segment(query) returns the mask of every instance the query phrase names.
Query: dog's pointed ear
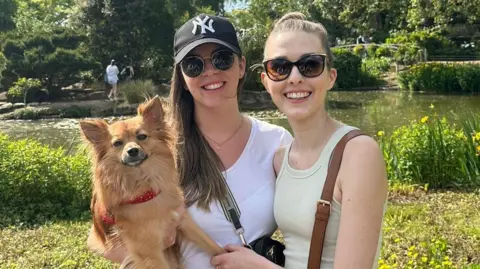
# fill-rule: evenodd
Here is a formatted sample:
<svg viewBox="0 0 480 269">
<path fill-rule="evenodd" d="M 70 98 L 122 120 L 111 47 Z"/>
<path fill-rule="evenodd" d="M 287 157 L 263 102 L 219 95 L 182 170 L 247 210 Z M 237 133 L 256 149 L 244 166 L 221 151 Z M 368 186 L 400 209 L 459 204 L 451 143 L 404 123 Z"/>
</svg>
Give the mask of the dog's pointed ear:
<svg viewBox="0 0 480 269">
<path fill-rule="evenodd" d="M 110 140 L 109 139 L 108 124 L 103 120 L 83 120 L 79 122 L 82 135 L 86 140 L 92 144 L 96 145 L 102 142 Z"/>
<path fill-rule="evenodd" d="M 153 98 L 140 105 L 138 108 L 138 115 L 142 116 L 144 120 L 149 121 L 147 122 L 155 123 L 162 122 L 164 118 L 164 111 L 162 103 L 159 96 L 158 95 Z"/>
</svg>

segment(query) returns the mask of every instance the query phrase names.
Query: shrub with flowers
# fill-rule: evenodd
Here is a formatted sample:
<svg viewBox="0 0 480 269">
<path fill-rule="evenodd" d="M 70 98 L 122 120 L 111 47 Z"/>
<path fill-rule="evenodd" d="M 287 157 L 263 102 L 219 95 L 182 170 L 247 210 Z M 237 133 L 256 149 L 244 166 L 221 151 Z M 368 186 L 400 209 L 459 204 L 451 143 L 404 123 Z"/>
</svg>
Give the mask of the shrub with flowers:
<svg viewBox="0 0 480 269">
<path fill-rule="evenodd" d="M 480 120 L 474 119 L 459 126 L 449 123 L 445 117 L 441 118 L 435 115 L 425 116 L 409 125 L 400 127 L 389 136 L 382 132 L 378 133 L 386 162 L 389 179 L 396 182 L 404 182 L 410 184 L 428 185 L 429 188 L 466 188 L 480 185 Z"/>
<path fill-rule="evenodd" d="M 479 132 L 473 133 L 472 134 L 472 141 L 473 141 L 477 157 L 478 156 L 480 156 L 480 130 Z"/>
</svg>

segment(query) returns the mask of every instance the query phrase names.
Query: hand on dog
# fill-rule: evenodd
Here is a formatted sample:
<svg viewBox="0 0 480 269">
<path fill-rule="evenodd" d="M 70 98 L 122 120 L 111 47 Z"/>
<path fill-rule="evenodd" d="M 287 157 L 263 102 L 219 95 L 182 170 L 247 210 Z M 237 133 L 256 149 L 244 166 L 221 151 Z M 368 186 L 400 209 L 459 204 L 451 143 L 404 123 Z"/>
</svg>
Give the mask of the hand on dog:
<svg viewBox="0 0 480 269">
<path fill-rule="evenodd" d="M 270 262 L 268 260 L 249 249 L 242 246 L 236 245 L 228 245 L 224 247 L 228 253 L 223 254 L 215 256 L 211 259 L 211 264 L 217 269 L 231 269 L 270 268 L 281 268 Z"/>
<path fill-rule="evenodd" d="M 176 237 L 177 229 L 184 215 L 185 211 L 185 206 L 182 202 L 182 205 L 176 209 L 175 214 L 176 212 L 177 216 L 175 219 L 175 221 L 170 224 L 166 231 L 167 231 L 166 235 L 167 235 L 164 240 L 164 244 L 165 248 L 166 249 L 170 247 L 175 244 L 176 240 Z"/>
</svg>

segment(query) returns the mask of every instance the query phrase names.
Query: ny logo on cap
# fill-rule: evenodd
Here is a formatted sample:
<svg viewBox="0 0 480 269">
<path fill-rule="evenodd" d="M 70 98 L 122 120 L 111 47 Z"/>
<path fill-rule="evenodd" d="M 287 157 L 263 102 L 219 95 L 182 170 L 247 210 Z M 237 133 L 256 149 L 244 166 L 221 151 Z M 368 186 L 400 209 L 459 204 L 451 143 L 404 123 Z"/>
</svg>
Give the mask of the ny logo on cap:
<svg viewBox="0 0 480 269">
<path fill-rule="evenodd" d="M 193 22 L 194 27 L 192 31 L 192 34 L 195 34 L 197 30 L 197 27 L 201 27 L 201 34 L 205 34 L 206 32 L 206 30 L 208 30 L 212 33 L 216 32 L 212 25 L 214 21 L 210 18 L 207 15 L 203 20 L 199 17 L 196 17 L 196 18 Z M 208 22 L 208 27 L 207 25 Z"/>
</svg>

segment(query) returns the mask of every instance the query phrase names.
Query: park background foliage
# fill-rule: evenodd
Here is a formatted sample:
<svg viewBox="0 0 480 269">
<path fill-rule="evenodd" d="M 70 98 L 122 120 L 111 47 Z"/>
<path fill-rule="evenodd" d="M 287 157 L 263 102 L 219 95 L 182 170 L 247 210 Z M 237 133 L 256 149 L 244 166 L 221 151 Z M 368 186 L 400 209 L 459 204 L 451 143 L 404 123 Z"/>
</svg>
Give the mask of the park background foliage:
<svg viewBox="0 0 480 269">
<path fill-rule="evenodd" d="M 358 35 L 369 37 L 376 46 L 348 48 L 349 52 L 359 58 L 350 57 L 344 49 L 337 49 L 336 66 L 341 69 L 336 89 L 347 90 L 357 87 L 378 85 L 382 74 L 388 71 L 391 64 L 412 65 L 427 57 L 479 57 L 480 39 L 480 0 L 443 1 L 405 0 L 382 0 L 373 5 L 366 2 L 351 0 L 319 0 L 315 1 L 299 0 L 279 0 L 273 4 L 266 0 L 40 0 L 1 0 L 2 12 L 0 16 L 0 92 L 9 90 L 19 80 L 38 79 L 44 92 L 53 100 L 62 96 L 61 88 L 76 82 L 93 83 L 103 80 L 103 69 L 114 58 L 121 69 L 125 66 L 133 65 L 137 79 L 151 80 L 155 84 L 168 82 L 171 74 L 174 31 L 185 21 L 201 12 L 225 16 L 232 20 L 237 28 L 242 48 L 251 69 L 245 88 L 249 90 L 262 90 L 258 75 L 260 68 L 256 68 L 262 60 L 265 40 L 275 20 L 290 11 L 301 11 L 313 20 L 323 23 L 329 31 L 331 45 L 354 44 Z M 406 89 L 423 89 L 415 82 L 405 81 Z M 471 91 L 461 84 L 447 91 Z M 415 79 L 405 75 L 404 80 Z M 10 99 L 14 101 L 18 96 L 12 95 Z"/>
</svg>

